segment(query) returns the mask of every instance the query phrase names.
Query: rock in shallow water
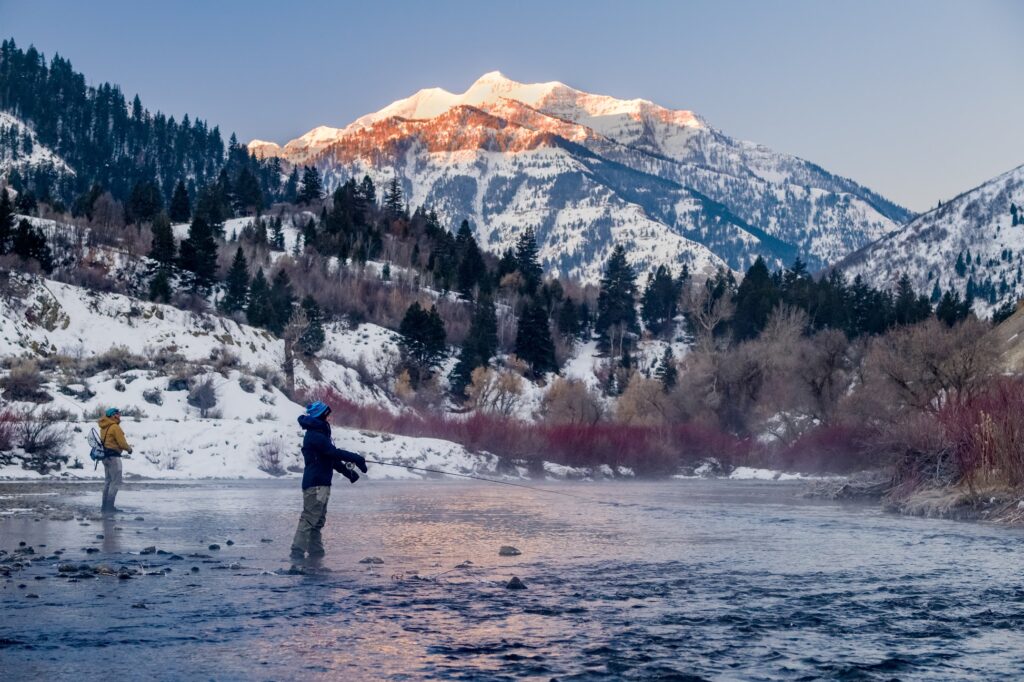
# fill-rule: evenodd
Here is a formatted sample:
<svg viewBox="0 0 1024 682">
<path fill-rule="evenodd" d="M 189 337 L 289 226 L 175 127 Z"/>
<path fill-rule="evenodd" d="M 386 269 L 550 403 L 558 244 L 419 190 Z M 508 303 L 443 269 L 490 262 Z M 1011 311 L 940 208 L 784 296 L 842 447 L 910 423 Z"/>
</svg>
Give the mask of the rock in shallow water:
<svg viewBox="0 0 1024 682">
<path fill-rule="evenodd" d="M 499 556 L 518 556 L 522 554 L 520 550 L 513 546 L 502 546 L 499 550 Z"/>
<path fill-rule="evenodd" d="M 360 564 L 373 564 L 377 565 L 382 564 L 385 562 L 379 557 L 372 556 L 364 558 L 359 561 Z"/>
<path fill-rule="evenodd" d="M 506 585 L 505 588 L 509 590 L 524 590 L 528 587 L 522 582 L 520 578 L 513 576 Z"/>
<path fill-rule="evenodd" d="M 210 550 L 220 550 L 220 545 L 215 543 L 213 543 L 208 546 L 209 551 Z"/>
</svg>

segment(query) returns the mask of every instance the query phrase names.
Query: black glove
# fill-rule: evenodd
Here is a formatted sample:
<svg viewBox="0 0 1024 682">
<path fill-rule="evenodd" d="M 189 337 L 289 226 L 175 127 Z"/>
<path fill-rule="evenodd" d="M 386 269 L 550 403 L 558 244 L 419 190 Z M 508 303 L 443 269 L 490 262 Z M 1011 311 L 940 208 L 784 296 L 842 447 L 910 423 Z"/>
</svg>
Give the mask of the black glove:
<svg viewBox="0 0 1024 682">
<path fill-rule="evenodd" d="M 359 469 L 363 474 L 367 473 L 367 467 L 366 462 L 364 457 L 356 453 L 351 453 L 356 459 L 354 463 Z"/>
<path fill-rule="evenodd" d="M 334 467 L 335 471 L 339 472 L 348 479 L 351 483 L 355 483 L 359 478 L 358 474 L 343 462 L 337 462 Z"/>
</svg>

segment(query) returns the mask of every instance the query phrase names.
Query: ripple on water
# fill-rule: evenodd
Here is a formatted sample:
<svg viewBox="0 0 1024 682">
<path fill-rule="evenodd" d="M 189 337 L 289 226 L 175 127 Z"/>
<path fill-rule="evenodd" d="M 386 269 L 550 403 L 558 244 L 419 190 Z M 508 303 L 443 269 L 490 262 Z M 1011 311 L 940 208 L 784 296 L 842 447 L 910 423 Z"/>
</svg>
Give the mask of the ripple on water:
<svg viewBox="0 0 1024 682">
<path fill-rule="evenodd" d="M 221 679 L 343 677 L 350 679 L 765 679 L 1018 679 L 1024 635 L 1024 585 L 1008 552 L 1017 552 L 1022 535 L 1010 530 L 886 516 L 864 508 L 797 501 L 780 486 L 688 482 L 587 486 L 586 494 L 616 502 L 599 504 L 474 485 L 372 483 L 341 490 L 332 499 L 325 540 L 330 553 L 321 566 L 292 571 L 282 552 L 294 528 L 298 497 L 293 483 L 175 486 L 124 493 L 131 515 L 102 527 L 103 546 L 97 554 L 75 549 L 49 559 L 36 555 L 0 582 L 0 649 L 14 676 L 56 676 L 73 664 L 81 679 L 144 676 Z M 20 539 L 35 545 L 90 547 L 97 528 L 80 528 L 75 521 L 35 524 L 14 518 L 0 520 L 0 549 L 13 551 Z M 81 563 L 110 565 L 112 576 L 83 576 Z M 199 538 L 233 538 L 212 558 Z M 497 557 L 498 548 L 509 543 L 525 551 L 513 560 Z M 503 589 L 511 575 L 519 575 L 529 588 L 515 593 Z M 30 600 L 15 586 L 30 581 L 42 599 Z M 139 556 L 140 550 L 155 545 L 178 554 Z M 116 579 L 121 565 L 140 570 L 131 580 Z M 381 556 L 384 569 L 358 564 L 366 556 Z M 69 580 L 57 570 L 58 562 L 76 566 Z M 144 510 L 147 522 L 130 520 Z"/>
</svg>

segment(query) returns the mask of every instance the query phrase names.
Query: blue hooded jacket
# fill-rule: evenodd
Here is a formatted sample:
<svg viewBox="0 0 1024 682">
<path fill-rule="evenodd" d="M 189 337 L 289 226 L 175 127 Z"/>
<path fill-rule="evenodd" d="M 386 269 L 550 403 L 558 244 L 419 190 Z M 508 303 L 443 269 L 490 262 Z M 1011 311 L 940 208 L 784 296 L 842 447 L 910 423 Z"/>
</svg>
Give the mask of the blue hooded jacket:
<svg viewBox="0 0 1024 682">
<path fill-rule="evenodd" d="M 363 457 L 355 453 L 337 448 L 332 444 L 330 425 L 324 420 L 303 415 L 298 418 L 298 423 L 305 431 L 302 449 L 305 466 L 302 482 L 302 489 L 319 486 L 331 486 L 335 466 L 347 462 L 357 463 L 364 462 Z"/>
</svg>

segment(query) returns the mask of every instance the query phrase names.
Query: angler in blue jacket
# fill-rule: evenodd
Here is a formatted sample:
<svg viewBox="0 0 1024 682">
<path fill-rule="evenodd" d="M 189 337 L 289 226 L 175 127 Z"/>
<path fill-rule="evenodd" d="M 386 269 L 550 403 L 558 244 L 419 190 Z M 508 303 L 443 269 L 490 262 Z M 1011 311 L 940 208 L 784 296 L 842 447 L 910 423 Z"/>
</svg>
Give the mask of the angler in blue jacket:
<svg viewBox="0 0 1024 682">
<path fill-rule="evenodd" d="M 316 401 L 308 406 L 305 413 L 297 419 L 305 433 L 302 448 L 305 467 L 302 481 L 303 497 L 303 508 L 291 548 L 291 557 L 296 560 L 304 560 L 307 550 L 311 558 L 319 558 L 325 554 L 321 537 L 321 530 L 325 524 L 327 508 L 334 470 L 340 472 L 354 484 L 360 476 L 347 465 L 351 462 L 365 474 L 367 470 L 365 460 L 361 455 L 334 447 L 331 437 L 331 431 L 328 421 L 331 410 L 324 402 Z"/>
</svg>

